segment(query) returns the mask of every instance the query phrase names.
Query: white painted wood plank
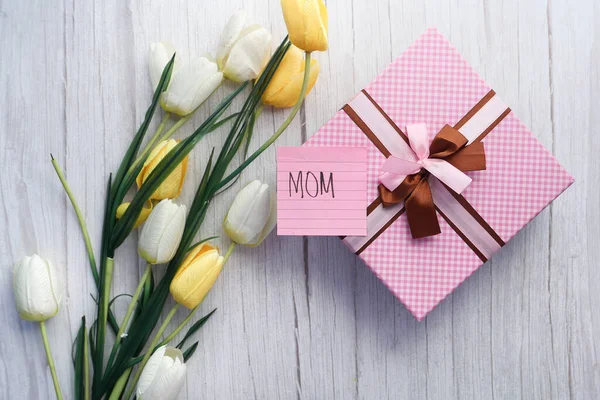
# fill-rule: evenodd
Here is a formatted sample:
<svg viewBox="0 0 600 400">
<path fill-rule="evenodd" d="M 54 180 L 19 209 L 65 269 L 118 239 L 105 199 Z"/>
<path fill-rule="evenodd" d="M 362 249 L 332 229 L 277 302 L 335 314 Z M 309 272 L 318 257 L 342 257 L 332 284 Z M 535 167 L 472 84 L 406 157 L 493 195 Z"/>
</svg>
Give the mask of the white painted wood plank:
<svg viewBox="0 0 600 400">
<path fill-rule="evenodd" d="M 488 335 L 490 366 L 485 366 L 491 374 L 492 396 L 500 398 L 548 398 L 551 394 L 550 384 L 558 380 L 551 363 L 552 349 L 547 312 L 549 298 L 546 290 L 548 267 L 548 235 L 549 213 L 543 213 L 491 261 L 490 266 L 489 296 L 483 297 L 490 306 L 489 324 L 485 330 Z M 551 146 L 551 131 L 548 118 L 550 93 L 548 72 L 549 68 L 545 2 L 538 1 L 525 4 L 512 1 L 487 3 L 481 11 L 484 16 L 485 25 L 481 27 L 480 36 L 486 37 L 478 45 L 480 65 L 476 67 L 523 121 L 545 145 Z M 488 311 L 482 308 L 480 315 L 485 319 Z M 477 350 L 482 355 L 486 354 L 486 347 Z"/>
<path fill-rule="evenodd" d="M 42 6 L 42 2 L 3 2 L 0 6 L 0 101 L 1 123 L 0 189 L 2 205 L 0 243 L 2 270 L 0 277 L 0 303 L 2 319 L 0 330 L 0 397 L 7 399 L 20 398 L 46 398 L 46 393 L 53 393 L 52 381 L 45 357 L 38 324 L 20 320 L 15 310 L 12 292 L 12 275 L 13 261 L 35 252 L 54 261 L 62 279 L 66 280 L 68 273 L 65 207 L 62 189 L 57 186 L 50 160 L 51 150 L 59 160 L 64 160 L 64 52 L 64 21 L 62 4 Z M 57 354 L 70 353 L 71 331 L 68 315 L 62 312 L 46 325 L 53 351 Z M 71 362 L 67 356 L 56 362 L 61 372 L 60 379 L 66 387 L 72 381 Z M 69 293 L 64 294 L 64 304 L 70 305 Z"/>
<path fill-rule="evenodd" d="M 554 142 L 552 148 L 558 159 L 563 161 L 576 179 L 574 186 L 552 206 L 551 244 L 550 261 L 553 267 L 548 286 L 551 296 L 553 345 L 559 350 L 555 361 L 568 377 L 568 392 L 571 398 L 584 399 L 600 397 L 599 341 L 600 337 L 600 322 L 599 318 L 600 298 L 597 287 L 600 277 L 598 258 L 600 254 L 597 242 L 600 214 L 597 206 L 599 174 L 596 154 L 600 146 L 597 133 L 597 127 L 600 120 L 597 109 L 600 98 L 600 79 L 598 73 L 600 54 L 599 42 L 600 32 L 596 26 L 599 11 L 597 2 L 585 2 L 574 8 L 555 0 L 550 0 L 549 10 L 552 84 L 552 107 Z"/>
<path fill-rule="evenodd" d="M 132 26 L 126 3 L 118 2 L 67 2 L 64 19 L 66 26 L 65 43 L 66 64 L 65 69 L 66 91 L 66 158 L 63 164 L 66 176 L 84 213 L 97 257 L 99 253 L 106 188 L 109 173 L 115 171 L 129 143 L 144 115 L 136 114 L 133 104 L 135 87 L 132 48 Z M 74 305 L 67 309 L 74 336 L 81 317 L 85 313 L 89 327 L 95 319 L 96 307 L 90 296 L 97 297 L 79 227 L 70 204 L 67 204 L 69 277 L 68 286 Z M 138 258 L 134 242 L 130 240 L 117 252 L 115 264 L 115 276 L 112 294 L 131 293 L 137 285 L 138 277 L 137 268 Z M 124 314 L 128 304 L 125 298 L 120 298 L 112 308 L 119 321 Z M 105 347 L 105 354 L 109 354 L 115 336 L 109 330 Z M 70 362 L 62 355 L 63 369 L 73 370 Z M 60 190 L 59 182 L 53 182 Z"/>
</svg>

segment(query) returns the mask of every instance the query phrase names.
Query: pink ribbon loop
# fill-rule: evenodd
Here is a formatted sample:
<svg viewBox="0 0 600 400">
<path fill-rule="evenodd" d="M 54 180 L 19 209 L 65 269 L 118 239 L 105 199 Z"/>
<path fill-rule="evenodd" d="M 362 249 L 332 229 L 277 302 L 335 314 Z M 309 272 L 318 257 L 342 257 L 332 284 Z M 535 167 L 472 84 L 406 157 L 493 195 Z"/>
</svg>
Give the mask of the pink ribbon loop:
<svg viewBox="0 0 600 400">
<path fill-rule="evenodd" d="M 443 159 L 429 158 L 430 153 L 429 148 L 429 142 L 426 124 L 421 123 L 407 126 L 407 134 L 410 146 L 417 160 L 398 157 L 391 155 L 384 163 L 381 168 L 380 181 L 388 190 L 393 191 L 403 182 L 406 176 L 418 173 L 422 168 L 426 170 L 450 188 L 456 193 L 461 194 L 469 185 L 473 181 L 470 177 Z"/>
</svg>

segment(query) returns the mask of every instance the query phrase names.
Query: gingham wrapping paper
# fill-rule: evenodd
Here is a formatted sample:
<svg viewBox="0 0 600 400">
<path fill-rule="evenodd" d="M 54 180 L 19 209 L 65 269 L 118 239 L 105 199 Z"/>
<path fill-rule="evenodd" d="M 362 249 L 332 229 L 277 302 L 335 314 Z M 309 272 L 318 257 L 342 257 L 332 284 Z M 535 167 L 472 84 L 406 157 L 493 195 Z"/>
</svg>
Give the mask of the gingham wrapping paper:
<svg viewBox="0 0 600 400">
<path fill-rule="evenodd" d="M 506 242 L 572 183 L 573 179 L 514 114 L 510 113 L 484 140 L 487 164 L 486 171 L 468 172 L 474 181 L 462 194 L 478 212 Z M 437 29 L 429 29 L 365 89 L 402 130 L 409 124 L 425 122 L 432 138 L 446 124 L 454 125 L 483 97 L 489 92 L 490 88 Z M 416 240 L 412 238 L 405 215 L 402 215 L 359 256 L 400 300 L 419 321 L 483 263 L 447 223 L 438 215 L 442 233 L 433 237 Z M 385 158 L 343 111 L 339 112 L 307 141 L 306 146 L 364 146 L 368 147 L 367 205 L 377 198 L 380 170 Z"/>
</svg>

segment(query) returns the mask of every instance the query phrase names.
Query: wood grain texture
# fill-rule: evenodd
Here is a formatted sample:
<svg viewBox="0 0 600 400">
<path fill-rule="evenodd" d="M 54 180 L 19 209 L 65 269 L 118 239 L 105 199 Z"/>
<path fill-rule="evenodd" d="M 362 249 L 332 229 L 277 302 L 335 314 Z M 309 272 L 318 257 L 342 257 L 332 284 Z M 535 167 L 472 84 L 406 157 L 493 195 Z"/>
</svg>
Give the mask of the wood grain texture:
<svg viewBox="0 0 600 400">
<path fill-rule="evenodd" d="M 600 32 L 596 26 L 600 8 L 596 1 L 524 0 L 420 0 L 326 0 L 330 15 L 330 51 L 314 55 L 321 63 L 321 76 L 298 116 L 278 145 L 299 145 L 429 26 L 439 28 L 578 181 L 419 324 L 382 283 L 335 238 L 271 237 L 258 249 L 239 249 L 202 306 L 201 315 L 218 306 L 218 312 L 197 335 L 198 351 L 189 363 L 188 380 L 179 398 L 256 399 L 600 399 L 600 248 L 595 242 L 600 235 L 598 139 L 600 92 Z M 0 1 L 0 199 L 3 208 L 0 214 L 0 316 L 0 399 L 49 399 L 54 395 L 37 325 L 20 320 L 13 307 L 11 270 L 14 261 L 34 251 L 54 260 L 66 285 L 63 310 L 46 325 L 66 398 L 72 398 L 71 345 L 82 313 L 92 316 L 96 307 L 89 294 L 95 292 L 76 219 L 49 162 L 50 151 L 59 160 L 85 214 L 94 246 L 99 244 L 105 179 L 115 170 L 131 136 L 142 119 L 151 95 L 146 63 L 149 42 L 165 39 L 175 43 L 184 59 L 216 50 L 218 35 L 230 14 L 243 7 L 279 39 L 286 33 L 277 0 L 74 1 Z M 221 233 L 221 221 L 236 191 L 251 178 L 275 182 L 274 152 L 272 148 L 252 165 L 233 189 L 215 201 L 200 233 L 202 237 Z M 144 266 L 136 252 L 136 235 L 132 235 L 117 252 L 115 294 L 133 291 Z M 206 138 L 194 151 L 181 200 L 189 203 L 212 147 L 219 147 L 226 132 L 221 130 Z M 253 147 L 265 140 L 287 115 L 287 111 L 268 111 L 258 121 Z M 187 136 L 234 86 L 226 83 L 177 135 Z M 115 303 L 115 313 L 121 318 L 127 305 L 125 300 Z M 180 321 L 187 315 L 181 310 L 174 319 Z"/>
</svg>

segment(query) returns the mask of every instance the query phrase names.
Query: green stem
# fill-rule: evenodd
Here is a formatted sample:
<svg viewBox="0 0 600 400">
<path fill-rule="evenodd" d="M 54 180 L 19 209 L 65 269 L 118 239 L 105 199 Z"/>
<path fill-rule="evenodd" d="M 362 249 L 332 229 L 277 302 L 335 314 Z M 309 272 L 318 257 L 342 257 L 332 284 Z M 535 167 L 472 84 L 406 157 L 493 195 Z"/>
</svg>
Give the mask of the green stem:
<svg viewBox="0 0 600 400">
<path fill-rule="evenodd" d="M 161 142 L 168 139 L 182 126 L 193 116 L 194 112 L 180 118 L 160 139 Z"/>
<path fill-rule="evenodd" d="M 89 367 L 89 346 L 87 330 L 88 329 L 84 329 L 84 335 L 83 339 L 84 343 L 83 367 L 84 381 L 84 391 L 85 389 L 84 398 L 86 400 L 90 400 L 91 396 L 90 384 Z"/>
<path fill-rule="evenodd" d="M 96 285 L 99 283 L 99 277 L 96 262 L 87 227 L 81 211 L 68 184 L 62 171 L 55 158 L 51 154 L 51 161 L 54 168 L 72 205 L 77 217 L 84 240 L 89 262 Z"/>
<path fill-rule="evenodd" d="M 110 367 L 122 340 L 123 335 L 130 319 L 135 309 L 138 300 L 141 293 L 144 288 L 145 283 L 147 279 L 150 274 L 152 264 L 148 263 L 131 300 L 126 313 L 122 322 L 119 330 L 116 336 L 115 342 L 112 348 L 108 361 L 107 365 L 107 369 Z"/>
<path fill-rule="evenodd" d="M 285 131 L 299 111 L 305 97 L 308 85 L 308 81 L 310 76 L 310 65 L 311 53 L 306 51 L 305 62 L 305 69 L 302 86 L 298 100 L 291 112 L 283 123 L 271 137 L 257 150 L 249 157 L 235 170 L 220 182 L 213 191 L 215 193 L 238 175 L 249 165 L 263 152 L 277 140 L 281 134 Z"/>
<path fill-rule="evenodd" d="M 167 344 L 184 328 L 191 319 L 200 306 L 200 304 L 199 304 L 191 310 L 186 318 L 178 325 L 176 329 L 172 332 L 162 341 L 157 345 L 155 346 L 158 348 Z"/>
<path fill-rule="evenodd" d="M 228 248 L 228 249 L 224 257 L 223 265 L 225 265 L 233 252 L 236 246 L 236 242 L 232 242 Z"/>
<path fill-rule="evenodd" d="M 112 283 L 114 260 L 108 256 L 106 259 L 104 275 L 101 284 L 100 295 L 98 301 L 98 313 L 96 347 L 96 352 L 94 374 L 96 378 L 99 381 L 102 375 L 104 354 L 104 349 L 106 326 L 109 304 L 110 290 Z"/>
<path fill-rule="evenodd" d="M 176 329 L 172 332 L 162 341 L 156 347 L 160 347 L 167 344 L 184 328 L 194 315 L 200 306 L 202 304 L 200 303 L 190 311 L 187 317 L 178 325 Z M 236 243 L 232 242 L 229 247 L 224 257 L 223 265 L 225 265 L 236 247 Z"/>
<path fill-rule="evenodd" d="M 108 400 L 119 400 L 121 394 L 125 388 L 128 380 L 131 373 L 131 368 L 128 368 L 121 376 L 117 381 L 110 395 Z"/>
<path fill-rule="evenodd" d="M 131 397 L 143 370 L 146 364 L 153 352 L 153 350 L 156 346 L 161 336 L 178 309 L 179 304 L 175 304 L 160 327 L 158 331 L 154 337 L 145 355 L 138 368 L 128 391 L 124 398 L 124 399 L 128 399 Z"/>
<path fill-rule="evenodd" d="M 72 205 L 77 217 L 81 231 L 83 236 L 92 274 L 97 287 L 99 287 L 99 276 L 96 262 L 88 230 L 83 215 L 67 182 L 63 172 L 55 158 L 51 154 L 51 161 L 58 177 L 61 182 L 66 193 Z M 115 332 L 119 329 L 113 314 L 109 310 L 109 322 L 114 332 Z"/>
<path fill-rule="evenodd" d="M 45 321 L 41 321 L 40 324 L 41 333 L 46 354 L 53 382 L 57 400 L 62 400 L 63 398 L 61 390 L 59 384 L 55 366 L 51 352 L 49 344 L 45 325 Z"/>
</svg>

